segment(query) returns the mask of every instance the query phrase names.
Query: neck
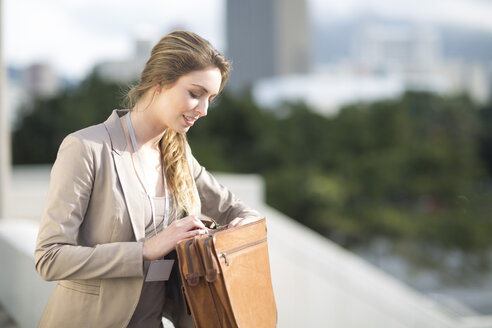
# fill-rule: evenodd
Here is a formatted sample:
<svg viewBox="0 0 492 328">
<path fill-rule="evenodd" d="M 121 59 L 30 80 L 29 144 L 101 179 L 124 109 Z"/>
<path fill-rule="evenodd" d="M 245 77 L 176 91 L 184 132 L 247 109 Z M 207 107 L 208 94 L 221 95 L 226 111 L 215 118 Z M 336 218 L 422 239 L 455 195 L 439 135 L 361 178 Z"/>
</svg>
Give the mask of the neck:
<svg viewBox="0 0 492 328">
<path fill-rule="evenodd" d="M 162 127 L 158 127 L 152 122 L 156 122 L 149 115 L 151 111 L 149 110 L 143 111 L 133 110 L 129 113 L 137 144 L 138 148 L 144 148 L 159 149 L 159 143 L 165 131 Z"/>
</svg>

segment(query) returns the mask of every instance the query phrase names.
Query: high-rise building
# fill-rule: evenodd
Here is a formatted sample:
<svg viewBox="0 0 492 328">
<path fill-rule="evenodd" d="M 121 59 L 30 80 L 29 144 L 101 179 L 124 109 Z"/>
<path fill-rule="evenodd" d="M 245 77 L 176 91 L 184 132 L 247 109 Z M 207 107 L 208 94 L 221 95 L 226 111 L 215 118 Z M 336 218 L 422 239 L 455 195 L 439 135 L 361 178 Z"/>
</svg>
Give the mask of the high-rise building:
<svg viewBox="0 0 492 328">
<path fill-rule="evenodd" d="M 257 80 L 261 78 L 287 74 L 307 73 L 309 69 L 310 55 L 309 29 L 306 0 L 242 0 L 227 0 L 226 20 L 227 24 L 226 32 L 227 48 L 226 54 L 233 64 L 233 70 L 229 84 L 232 89 L 239 90 L 250 85 Z"/>
<path fill-rule="evenodd" d="M 133 82 L 138 80 L 147 60 L 149 58 L 152 47 L 152 41 L 147 39 L 136 39 L 134 42 L 134 52 L 131 57 L 119 60 L 111 60 L 98 63 L 95 67 L 96 73 L 102 78 L 107 81 L 119 83 L 124 83 Z"/>
</svg>

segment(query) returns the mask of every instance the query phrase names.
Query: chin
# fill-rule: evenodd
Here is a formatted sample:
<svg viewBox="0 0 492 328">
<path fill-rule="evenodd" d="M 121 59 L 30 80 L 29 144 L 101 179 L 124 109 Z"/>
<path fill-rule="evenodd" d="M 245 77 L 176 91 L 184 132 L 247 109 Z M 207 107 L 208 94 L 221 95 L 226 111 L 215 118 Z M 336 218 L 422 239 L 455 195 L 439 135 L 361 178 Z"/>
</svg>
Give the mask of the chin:
<svg viewBox="0 0 492 328">
<path fill-rule="evenodd" d="M 186 133 L 191 128 L 188 126 L 182 125 L 176 124 L 178 125 L 174 125 L 168 126 L 168 128 L 177 133 Z"/>
<path fill-rule="evenodd" d="M 190 127 L 181 127 L 177 129 L 171 129 L 174 131 L 178 133 L 187 133 L 189 131 Z"/>
</svg>

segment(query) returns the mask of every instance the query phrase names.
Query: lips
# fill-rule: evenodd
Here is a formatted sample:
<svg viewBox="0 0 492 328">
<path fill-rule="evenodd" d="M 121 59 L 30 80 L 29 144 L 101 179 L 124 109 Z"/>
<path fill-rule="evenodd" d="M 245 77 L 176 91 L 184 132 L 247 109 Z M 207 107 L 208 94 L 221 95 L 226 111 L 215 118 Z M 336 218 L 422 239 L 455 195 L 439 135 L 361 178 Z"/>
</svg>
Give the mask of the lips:
<svg viewBox="0 0 492 328">
<path fill-rule="evenodd" d="M 185 121 L 185 122 L 188 126 L 192 126 L 194 123 L 198 118 L 185 115 L 183 115 L 183 117 Z"/>
</svg>

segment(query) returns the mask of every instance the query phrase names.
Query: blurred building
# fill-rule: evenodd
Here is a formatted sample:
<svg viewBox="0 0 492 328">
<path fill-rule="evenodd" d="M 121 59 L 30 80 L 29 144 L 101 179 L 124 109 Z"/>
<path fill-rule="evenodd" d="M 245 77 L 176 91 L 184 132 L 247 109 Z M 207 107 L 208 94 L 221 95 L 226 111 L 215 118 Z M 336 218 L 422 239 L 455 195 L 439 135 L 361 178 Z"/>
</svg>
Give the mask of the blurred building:
<svg viewBox="0 0 492 328">
<path fill-rule="evenodd" d="M 491 99 L 492 91 L 492 64 L 447 58 L 442 55 L 442 41 L 437 30 L 432 28 L 416 26 L 384 25 L 361 26 L 353 41 L 353 51 L 352 56 L 317 69 L 311 73 L 264 77 L 256 81 L 253 87 L 253 95 L 262 106 L 275 107 L 285 101 L 301 101 L 323 114 L 335 114 L 341 106 L 360 101 L 370 101 L 398 97 L 407 90 L 426 91 L 446 95 L 466 93 L 475 103 L 482 104 Z"/>
<path fill-rule="evenodd" d="M 442 75 L 445 75 L 448 80 L 452 90 L 456 93 L 465 93 L 469 95 L 471 99 L 480 104 L 490 101 L 492 96 L 492 63 L 487 64 L 476 61 L 474 62 L 468 62 L 461 60 L 452 60 L 441 66 Z"/>
<path fill-rule="evenodd" d="M 24 81 L 24 69 L 20 69 L 12 67 L 8 67 L 7 72 L 8 85 L 7 100 L 7 104 L 9 112 L 9 118 L 10 124 L 12 127 L 17 120 L 20 108 L 28 106 L 31 102 L 30 96 Z"/>
<path fill-rule="evenodd" d="M 111 82 L 122 83 L 126 83 L 138 80 L 139 76 L 149 57 L 153 45 L 151 40 L 143 39 L 137 39 L 134 43 L 134 54 L 129 58 L 121 60 L 112 60 L 99 63 L 94 68 L 96 73 L 102 78 Z"/>
<path fill-rule="evenodd" d="M 433 71 L 438 63 L 442 60 L 440 39 L 437 30 L 427 27 L 421 27 L 377 25 L 372 25 L 360 30 L 353 47 L 355 62 L 357 68 L 363 72 L 380 73 L 378 74 L 391 73 L 396 73 L 405 74 L 410 76 L 416 74 L 425 74 Z"/>
<path fill-rule="evenodd" d="M 33 63 L 27 67 L 24 73 L 24 79 L 26 90 L 31 98 L 37 97 L 44 98 L 52 97 L 58 93 L 60 89 L 59 79 L 53 68 L 50 64 L 44 63 Z"/>
<path fill-rule="evenodd" d="M 364 102 L 397 97 L 403 93 L 405 89 L 404 82 L 397 76 L 392 75 L 380 76 L 362 75 L 337 69 L 330 69 L 325 71 L 303 75 L 295 75 L 275 77 L 262 79 L 255 83 L 252 91 L 255 99 L 261 106 L 276 108 L 286 101 L 291 102 L 301 102 L 320 113 L 328 116 L 336 114 L 341 106 L 360 101 Z"/>
<path fill-rule="evenodd" d="M 403 26 L 387 24 L 374 24 L 362 28 L 355 39 L 353 50 L 353 65 L 356 73 L 374 76 L 381 76 L 390 75 L 397 76 L 401 81 L 405 90 L 420 90 L 441 93 L 447 93 L 454 88 L 449 82 L 442 70 L 445 60 L 442 55 L 441 46 L 441 40 L 437 29 L 426 26 L 417 26 L 411 25 Z"/>
<path fill-rule="evenodd" d="M 17 122 L 20 109 L 28 110 L 32 108 L 33 101 L 37 98 L 48 98 L 57 95 L 64 86 L 62 81 L 57 74 L 53 67 L 49 63 L 37 62 L 24 67 L 7 67 L 7 73 L 8 85 L 7 100 L 10 125 L 12 126 Z"/>
<path fill-rule="evenodd" d="M 260 78 L 297 73 L 307 73 L 309 69 L 310 55 L 309 26 L 306 0 L 292 0 L 288 1 L 276 0 L 252 0 L 248 1 L 234 0 L 227 0 L 226 5 L 226 26 L 227 55 L 233 62 L 233 72 L 228 86 L 236 91 L 249 86 Z"/>
</svg>

